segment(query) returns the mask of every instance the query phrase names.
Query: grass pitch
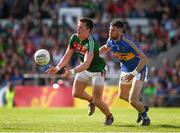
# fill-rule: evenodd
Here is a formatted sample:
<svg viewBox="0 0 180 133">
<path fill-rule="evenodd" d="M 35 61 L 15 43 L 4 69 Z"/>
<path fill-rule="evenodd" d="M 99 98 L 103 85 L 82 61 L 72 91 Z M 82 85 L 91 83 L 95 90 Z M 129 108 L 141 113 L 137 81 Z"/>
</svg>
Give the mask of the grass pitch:
<svg viewBox="0 0 180 133">
<path fill-rule="evenodd" d="M 94 115 L 90 117 L 87 114 L 87 109 L 68 108 L 58 109 L 43 109 L 21 108 L 16 108 L 10 109 L 4 108 L 0 108 L 0 132 L 180 132 L 180 108 L 150 108 L 149 115 L 151 119 L 151 125 L 147 127 L 142 127 L 136 123 L 137 113 L 134 109 L 111 109 L 115 119 L 113 125 L 109 126 L 103 126 L 104 118 L 102 113 L 97 109 Z"/>
</svg>

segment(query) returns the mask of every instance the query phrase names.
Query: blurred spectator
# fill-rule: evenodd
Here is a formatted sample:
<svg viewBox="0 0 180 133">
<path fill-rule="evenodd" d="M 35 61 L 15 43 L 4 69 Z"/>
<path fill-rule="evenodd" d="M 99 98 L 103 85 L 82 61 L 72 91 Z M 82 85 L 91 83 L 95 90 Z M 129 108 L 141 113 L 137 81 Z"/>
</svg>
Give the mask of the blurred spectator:
<svg viewBox="0 0 180 133">
<path fill-rule="evenodd" d="M 172 87 L 168 90 L 168 94 L 169 94 L 167 98 L 165 106 L 178 106 L 179 105 L 178 102 L 180 99 L 179 94 L 180 96 L 180 76 L 177 75 L 179 74 L 174 74 L 173 77 Z"/>
<path fill-rule="evenodd" d="M 153 83 L 152 81 L 149 81 L 144 89 L 144 99 L 147 105 L 152 106 L 154 106 L 154 102 L 153 99 L 154 101 L 154 96 L 156 92 L 156 88 Z"/>
<path fill-rule="evenodd" d="M 0 0 L 0 18 L 7 18 L 9 15 L 9 8 L 6 2 L 4 1 L 6 0 Z"/>
<path fill-rule="evenodd" d="M 11 77 L 10 78 L 11 83 L 15 86 L 16 85 L 22 85 L 23 83 L 23 76 L 17 68 L 15 68 L 12 73 Z"/>
<path fill-rule="evenodd" d="M 12 3 L 10 11 L 11 11 L 11 15 L 15 17 L 16 18 L 21 19 L 27 15 L 28 11 L 29 7 L 28 9 L 29 4 L 29 0 L 15 0 L 14 3 Z"/>
<path fill-rule="evenodd" d="M 53 64 L 56 65 L 57 65 L 63 56 L 65 51 L 63 50 L 65 49 L 60 48 L 56 43 L 55 45 L 52 52 L 52 56 Z"/>
<path fill-rule="evenodd" d="M 158 80 L 157 84 L 156 85 L 156 91 L 152 99 L 152 105 L 156 107 L 160 107 L 164 105 L 164 99 L 167 93 L 167 85 L 165 80 Z"/>
<path fill-rule="evenodd" d="M 14 93 L 15 95 L 14 91 L 15 93 L 14 88 L 12 85 L 10 85 L 5 94 L 5 103 L 7 108 L 11 108 L 15 106 L 14 101 Z"/>
</svg>

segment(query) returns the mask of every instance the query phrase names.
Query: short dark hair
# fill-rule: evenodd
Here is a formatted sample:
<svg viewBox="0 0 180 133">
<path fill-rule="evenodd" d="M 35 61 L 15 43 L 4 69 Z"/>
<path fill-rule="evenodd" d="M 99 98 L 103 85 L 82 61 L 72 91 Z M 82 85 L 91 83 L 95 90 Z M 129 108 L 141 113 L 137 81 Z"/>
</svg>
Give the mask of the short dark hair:
<svg viewBox="0 0 180 133">
<path fill-rule="evenodd" d="M 117 26 L 115 27 L 120 28 L 124 29 L 124 23 L 122 19 L 116 18 L 117 19 L 113 19 L 110 24 L 112 26 Z"/>
<path fill-rule="evenodd" d="M 85 23 L 86 23 L 86 27 L 90 29 L 91 32 L 93 28 L 93 24 L 94 25 L 92 20 L 89 18 L 82 17 L 84 18 L 80 18 L 79 21 Z"/>
</svg>

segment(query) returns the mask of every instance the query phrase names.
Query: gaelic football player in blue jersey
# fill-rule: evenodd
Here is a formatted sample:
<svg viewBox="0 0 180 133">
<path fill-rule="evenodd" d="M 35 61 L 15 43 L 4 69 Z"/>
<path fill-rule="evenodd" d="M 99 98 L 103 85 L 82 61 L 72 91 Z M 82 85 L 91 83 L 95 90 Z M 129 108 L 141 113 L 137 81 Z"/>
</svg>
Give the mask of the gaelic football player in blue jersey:
<svg viewBox="0 0 180 133">
<path fill-rule="evenodd" d="M 109 37 L 105 46 L 104 44 L 99 50 L 99 54 L 103 54 L 109 51 L 112 51 L 113 55 L 121 64 L 121 73 L 119 81 L 119 90 L 118 97 L 122 99 L 127 101 L 139 112 L 137 122 L 143 121 L 142 122 L 141 126 L 146 126 L 150 124 L 150 120 L 146 112 L 150 109 L 146 106 L 139 100 L 140 98 L 141 91 L 143 87 L 144 82 L 147 80 L 147 66 L 146 68 L 147 59 L 146 55 L 142 52 L 137 43 L 136 43 L 128 36 L 123 33 L 124 27 L 124 23 L 119 19 L 114 19 L 110 24 L 109 33 Z"/>
</svg>

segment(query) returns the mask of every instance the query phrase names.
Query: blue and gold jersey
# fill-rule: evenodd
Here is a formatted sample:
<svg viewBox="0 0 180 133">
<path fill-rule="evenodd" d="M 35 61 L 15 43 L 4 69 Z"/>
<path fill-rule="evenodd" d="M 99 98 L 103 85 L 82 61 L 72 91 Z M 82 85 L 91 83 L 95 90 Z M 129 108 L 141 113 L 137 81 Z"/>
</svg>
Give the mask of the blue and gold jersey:
<svg viewBox="0 0 180 133">
<path fill-rule="evenodd" d="M 114 58 L 115 56 L 121 63 L 121 70 L 125 72 L 131 72 L 136 68 L 139 63 L 140 59 L 138 56 L 138 54 L 136 50 L 136 48 L 140 49 L 141 50 L 137 43 L 136 43 L 128 36 L 124 34 L 123 34 L 121 38 L 122 39 L 117 42 L 116 41 L 112 39 L 108 39 L 107 42 L 107 47 L 111 48 Z M 145 69 L 145 68 L 146 67 L 142 68 Z"/>
</svg>

